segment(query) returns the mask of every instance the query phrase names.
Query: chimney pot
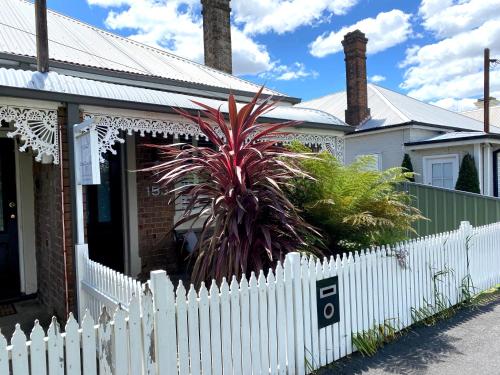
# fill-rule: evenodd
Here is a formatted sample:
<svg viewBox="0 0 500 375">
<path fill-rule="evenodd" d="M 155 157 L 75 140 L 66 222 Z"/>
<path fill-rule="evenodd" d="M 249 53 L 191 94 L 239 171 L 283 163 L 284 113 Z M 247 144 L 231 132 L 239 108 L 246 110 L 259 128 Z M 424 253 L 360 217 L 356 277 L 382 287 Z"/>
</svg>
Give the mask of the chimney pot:
<svg viewBox="0 0 500 375">
<path fill-rule="evenodd" d="M 366 47 L 368 40 L 360 30 L 356 30 L 346 34 L 342 43 L 344 49 L 346 68 L 346 81 L 347 103 L 347 109 L 345 112 L 345 121 L 350 125 L 357 126 L 370 117 L 370 109 L 368 108 L 367 89 L 366 56 Z"/>
</svg>

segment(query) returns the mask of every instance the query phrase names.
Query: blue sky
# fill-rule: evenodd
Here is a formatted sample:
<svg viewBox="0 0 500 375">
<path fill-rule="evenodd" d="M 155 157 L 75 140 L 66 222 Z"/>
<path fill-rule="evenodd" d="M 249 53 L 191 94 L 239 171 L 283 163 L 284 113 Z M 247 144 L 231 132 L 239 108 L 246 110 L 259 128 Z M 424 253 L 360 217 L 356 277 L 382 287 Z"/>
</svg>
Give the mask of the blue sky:
<svg viewBox="0 0 500 375">
<path fill-rule="evenodd" d="M 233 48 L 235 73 L 245 78 L 306 100 L 341 90 L 345 87 L 345 68 L 340 43 L 341 35 L 354 28 L 360 28 L 369 37 L 368 76 L 383 86 L 453 110 L 468 110 L 482 91 L 482 50 L 488 46 L 500 58 L 500 0 L 408 0 L 400 1 L 378 0 L 232 0 Z M 48 0 L 48 7 L 101 28 L 153 45 L 160 46 L 189 59 L 203 62 L 201 21 L 199 0 Z M 500 97 L 500 70 L 492 71 L 492 93 Z"/>
</svg>

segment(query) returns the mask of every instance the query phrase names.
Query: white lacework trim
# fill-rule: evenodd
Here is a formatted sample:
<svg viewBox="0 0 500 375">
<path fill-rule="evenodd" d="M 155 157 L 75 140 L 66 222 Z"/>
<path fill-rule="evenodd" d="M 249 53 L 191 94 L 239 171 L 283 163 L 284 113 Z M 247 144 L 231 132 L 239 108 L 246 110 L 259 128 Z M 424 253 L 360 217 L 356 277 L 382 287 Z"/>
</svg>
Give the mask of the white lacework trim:
<svg viewBox="0 0 500 375">
<path fill-rule="evenodd" d="M 189 136 L 199 139 L 200 137 L 206 139 L 205 135 L 201 131 L 197 124 L 189 122 L 184 123 L 165 120 L 140 118 L 98 114 L 94 113 L 84 113 L 84 119 L 93 118 L 98 132 L 99 140 L 99 150 L 101 154 L 101 162 L 105 160 L 102 155 L 108 152 L 116 154 L 114 147 L 115 143 L 124 143 L 124 139 L 120 137 L 120 131 L 124 131 L 128 134 L 139 133 L 142 137 L 150 133 L 153 137 L 160 136 L 166 137 L 170 135 L 179 138 L 183 137 L 187 139 Z M 342 137 L 326 135 L 321 135 L 297 133 L 286 133 L 281 136 L 272 136 L 276 141 L 288 144 L 294 141 L 298 141 L 304 144 L 312 146 L 316 146 L 331 153 L 343 162 L 344 158 L 344 142 Z M 216 129 L 217 134 L 222 135 L 220 129 Z"/>
<path fill-rule="evenodd" d="M 54 164 L 59 164 L 60 157 L 59 146 L 59 138 L 57 116 L 57 110 L 34 109 L 12 106 L 0 106 L 0 120 L 13 123 L 15 130 L 6 134 L 11 138 L 18 136 L 23 143 L 19 148 L 20 152 L 24 152 L 30 147 L 35 153 L 35 160 L 40 162 L 45 158 L 51 159 Z"/>
<path fill-rule="evenodd" d="M 319 147 L 320 151 L 328 151 L 338 159 L 343 162 L 344 160 L 344 141 L 342 137 L 326 135 L 307 134 L 301 133 L 288 133 L 281 136 L 272 136 L 276 141 L 281 142 L 285 144 L 289 144 L 295 141 L 299 141 L 299 142 L 308 146 L 315 146 Z"/>
<path fill-rule="evenodd" d="M 98 132 L 99 144 L 99 150 L 101 154 L 101 162 L 104 161 L 102 155 L 109 151 L 113 154 L 117 154 L 113 146 L 117 143 L 125 143 L 124 139 L 120 137 L 120 131 L 124 131 L 128 134 L 139 133 L 141 137 L 150 134 L 154 137 L 159 136 L 167 137 L 171 135 L 179 138 L 192 136 L 198 139 L 201 137 L 206 139 L 205 135 L 200 131 L 199 126 L 193 123 L 184 123 L 154 119 L 114 116 L 109 116 L 100 114 L 84 113 L 84 119 L 93 118 Z"/>
</svg>

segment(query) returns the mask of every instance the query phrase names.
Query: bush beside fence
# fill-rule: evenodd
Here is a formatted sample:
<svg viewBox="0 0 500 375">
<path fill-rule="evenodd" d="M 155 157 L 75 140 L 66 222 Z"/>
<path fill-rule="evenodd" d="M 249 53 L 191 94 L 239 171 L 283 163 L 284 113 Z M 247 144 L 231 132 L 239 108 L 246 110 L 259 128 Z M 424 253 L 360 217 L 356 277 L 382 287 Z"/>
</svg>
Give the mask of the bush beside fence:
<svg viewBox="0 0 500 375">
<path fill-rule="evenodd" d="M 119 304 L 111 320 L 108 308 L 102 312 L 96 326 L 90 313 L 84 318 L 80 329 L 71 316 L 64 333 L 60 333 L 57 322 L 53 322 L 46 338 L 40 326 L 35 326 L 29 344 L 18 327 L 10 345 L 0 336 L 0 375 L 8 375 L 10 365 L 14 375 L 28 374 L 28 365 L 37 370 L 31 374 L 60 374 L 66 368 L 67 373 L 88 375 L 103 374 L 305 374 L 356 351 L 352 335 L 366 331 L 380 324 L 390 323 L 395 329 L 400 330 L 414 323 L 419 311 L 433 311 L 459 303 L 470 294 L 487 289 L 500 282 L 500 223 L 474 228 L 463 222 L 459 230 L 419 239 L 389 247 L 383 247 L 321 261 L 294 253 L 287 256 L 284 263 L 268 274 L 251 275 L 249 279 L 224 281 L 219 288 L 214 282 L 209 288 L 202 286 L 198 293 L 192 286 L 187 292 L 182 284 L 175 289 L 164 271 L 152 272 L 150 281 L 142 287 L 141 296 L 136 294 L 128 306 L 128 313 Z M 340 323 L 318 330 L 316 298 L 316 281 L 338 275 L 340 308 Z M 50 370 L 36 364 L 46 361 Z M 101 287 L 100 292 L 104 294 L 107 289 Z"/>
</svg>

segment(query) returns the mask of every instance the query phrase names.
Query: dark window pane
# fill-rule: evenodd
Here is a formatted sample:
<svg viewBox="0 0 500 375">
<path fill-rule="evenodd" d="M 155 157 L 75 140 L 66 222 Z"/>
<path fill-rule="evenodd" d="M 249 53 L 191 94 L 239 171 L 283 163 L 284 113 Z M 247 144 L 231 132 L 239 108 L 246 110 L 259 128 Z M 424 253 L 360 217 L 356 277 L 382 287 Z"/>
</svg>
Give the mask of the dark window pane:
<svg viewBox="0 0 500 375">
<path fill-rule="evenodd" d="M 110 185 L 110 180 L 109 163 L 107 160 L 101 164 L 101 184 L 97 186 L 98 214 L 98 223 L 106 223 L 111 222 L 111 208 Z"/>
<path fill-rule="evenodd" d="M 3 186 L 2 171 L 2 165 L 0 162 L 0 231 L 4 231 L 5 230 L 4 225 L 4 217 L 3 198 L 3 191 L 2 184 Z"/>
</svg>

